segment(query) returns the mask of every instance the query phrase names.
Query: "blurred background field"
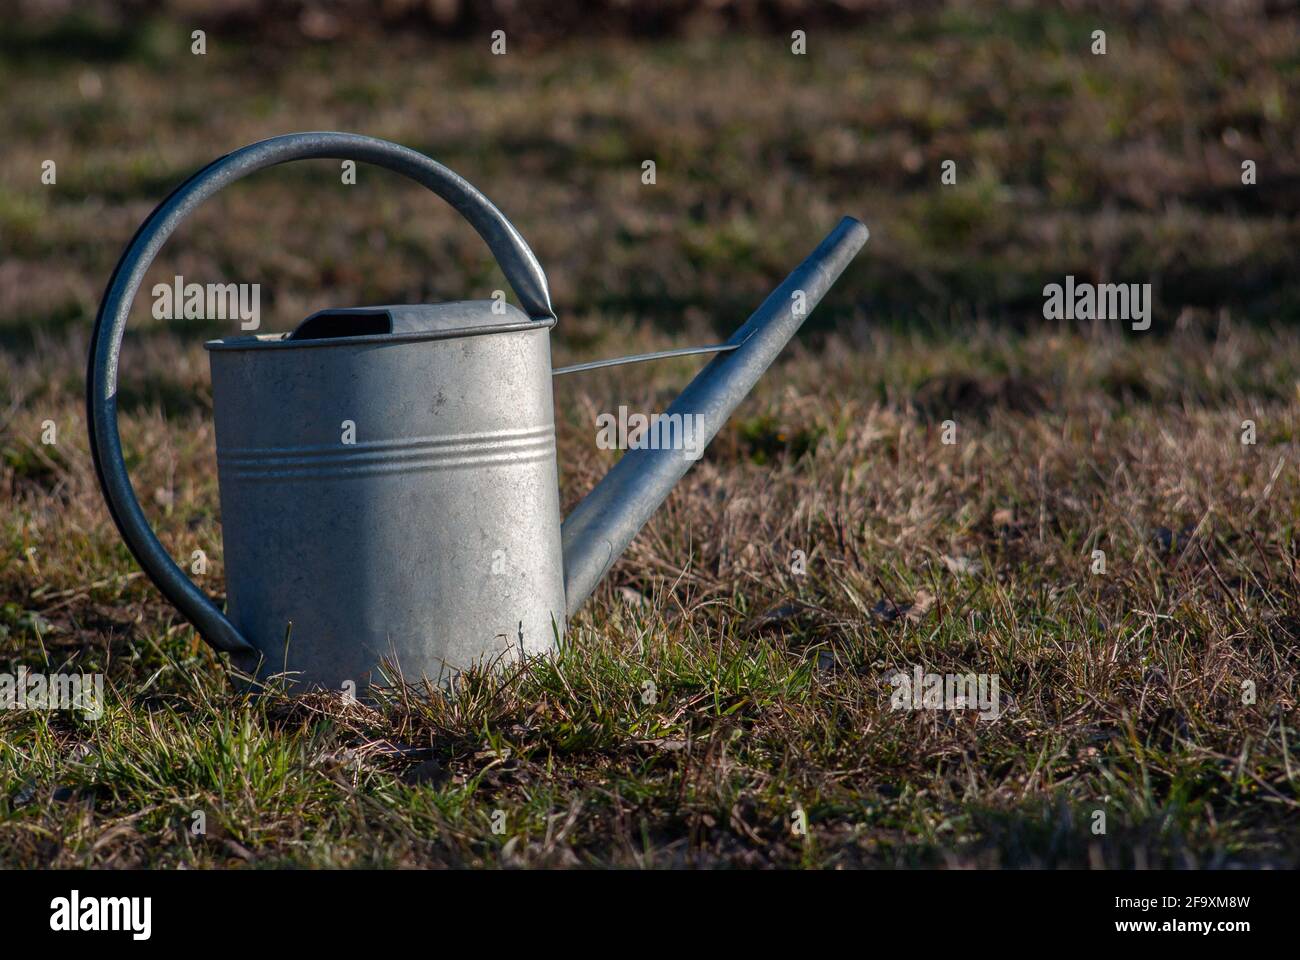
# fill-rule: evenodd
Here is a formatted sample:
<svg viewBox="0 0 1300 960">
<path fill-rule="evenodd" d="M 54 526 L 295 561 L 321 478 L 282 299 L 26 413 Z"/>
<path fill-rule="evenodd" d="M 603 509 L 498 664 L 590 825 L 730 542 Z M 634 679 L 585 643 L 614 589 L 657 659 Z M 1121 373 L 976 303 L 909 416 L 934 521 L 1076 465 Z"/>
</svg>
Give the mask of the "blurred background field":
<svg viewBox="0 0 1300 960">
<path fill-rule="evenodd" d="M 19 1 L 0 26 L 0 664 L 106 669 L 115 694 L 107 723 L 0 713 L 0 864 L 217 864 L 1250 865 L 1296 863 L 1297 544 L 1300 401 L 1300 15 L 1282 3 L 620 3 L 519 5 L 387 0 L 309 4 L 279 0 Z M 336 705 L 230 704 L 219 664 L 139 575 L 108 522 L 86 454 L 82 393 L 88 330 L 114 262 L 138 225 L 170 189 L 214 157 L 265 136 L 335 128 L 396 140 L 442 161 L 484 191 L 522 231 L 547 271 L 557 309 L 556 363 L 711 341 L 729 333 L 846 212 L 871 226 L 868 246 L 584 613 L 562 669 L 484 687 L 458 707 L 397 707 L 360 717 Z M 505 283 L 475 233 L 435 197 L 373 168 L 345 187 L 336 163 L 320 161 L 264 171 L 209 200 L 169 242 L 145 281 L 260 282 L 264 331 L 286 330 L 321 307 L 486 297 Z M 141 297 L 123 355 L 124 437 L 142 501 L 177 557 L 202 547 L 214 561 L 204 585 L 220 596 L 222 574 L 204 337 L 234 333 L 233 324 L 157 322 Z M 662 406 L 699 364 L 680 360 L 558 382 L 563 498 L 571 505 L 613 460 L 591 442 L 596 411 Z M 884 671 L 911 665 L 1000 672 L 1016 713 L 990 725 L 891 714 Z M 1042 320 L 1042 287 L 1064 278 L 1154 284 L 1153 328 Z M 214 809 L 214 841 L 199 845 L 170 827 L 198 803 Z M 1097 804 L 1113 812 L 1111 837 L 1095 839 L 1086 827 Z M 491 810 L 518 811 L 510 836 L 491 833 Z M 810 839 L 790 838 L 792 807 L 810 813 Z M 379 743 L 415 744 L 419 764 L 384 753 Z M 1264 690 L 1257 710 L 1238 703 L 1243 679 Z M 788 574 L 794 548 L 813 560 L 806 579 Z M 1108 551 L 1108 577 L 1089 575 L 1091 550 Z M 654 708 L 636 696 L 648 676 L 662 691 Z M 955 448 L 938 440 L 945 419 L 961 425 Z M 507 55 L 491 55 L 491 30 L 507 30 Z M 942 161 L 957 161 L 957 185 L 939 185 Z M 793 29 L 807 31 L 807 56 L 790 54 Z M 1257 422 L 1257 444 L 1240 444 L 1242 420 Z M 1090 53 L 1094 29 L 1107 31 L 1107 55 Z M 206 30 L 206 55 L 190 53 L 192 30 Z M 46 419 L 59 427 L 58 446 L 39 442 Z M 1241 184 L 1242 161 L 1257 163 L 1257 184 Z M 43 161 L 57 162 L 57 184 L 41 184 Z"/>
<path fill-rule="evenodd" d="M 701 27 L 647 41 L 584 32 L 581 17 L 563 37 L 521 29 L 503 57 L 490 55 L 490 16 L 445 38 L 432 22 L 364 17 L 384 4 L 335 4 L 356 14 L 333 40 L 304 38 L 300 18 L 277 26 L 232 13 L 292 6 L 254 2 L 194 4 L 197 13 L 177 19 L 89 14 L 6 22 L 0 40 L 5 163 L 0 174 L 0 322 L 5 330 L 52 330 L 90 318 L 119 247 L 164 192 L 216 155 L 265 136 L 301 129 L 347 129 L 399 141 L 441 160 L 482 188 L 524 231 L 547 269 L 569 333 L 596 314 L 678 326 L 692 319 L 726 330 L 846 211 L 870 223 L 872 244 L 818 319 L 845 320 L 853 303 L 869 307 L 874 323 L 959 320 L 1041 325 L 1042 285 L 1070 271 L 1080 280 L 1153 282 L 1162 327 L 1214 323 L 1221 309 L 1238 319 L 1294 320 L 1300 312 L 1295 263 L 1300 164 L 1295 105 L 1300 41 L 1294 16 L 1236 14 L 1229 5 L 1174 5 L 1168 14 L 1123 15 L 1123 9 L 1034 3 L 999 12 L 984 4 L 830 7 L 854 25 L 808 25 L 809 55 L 792 56 L 786 27 L 800 21 L 797 3 L 777 33 Z M 498 282 L 475 236 L 434 200 L 376 170 L 348 189 L 326 163 L 270 171 L 216 199 L 170 243 L 155 272 L 260 280 L 267 314 L 287 326 L 318 306 L 482 294 Z M 59 163 L 57 187 L 37 189 L 43 160 Z M 940 164 L 957 161 L 958 185 L 939 189 Z M 190 54 L 190 29 L 208 30 L 207 55 Z M 1091 30 L 1107 28 L 1108 55 L 1090 54 Z M 1258 164 L 1258 185 L 1242 189 L 1241 161 Z M 657 185 L 641 185 L 641 163 L 657 162 Z"/>
</svg>

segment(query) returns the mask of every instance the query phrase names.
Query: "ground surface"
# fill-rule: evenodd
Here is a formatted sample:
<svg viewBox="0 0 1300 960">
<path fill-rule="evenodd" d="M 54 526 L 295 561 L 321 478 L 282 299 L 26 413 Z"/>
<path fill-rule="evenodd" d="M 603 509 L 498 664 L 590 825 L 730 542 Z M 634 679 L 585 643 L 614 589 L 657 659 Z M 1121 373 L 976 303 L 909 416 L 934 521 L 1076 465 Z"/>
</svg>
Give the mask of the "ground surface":
<svg viewBox="0 0 1300 960">
<path fill-rule="evenodd" d="M 780 38 L 573 42 L 493 59 L 476 46 L 432 46 L 411 38 L 281 50 L 212 36 L 207 57 L 193 57 L 175 24 L 43 38 L 16 31 L 0 45 L 5 163 L 0 173 L 0 490 L 0 669 L 106 671 L 110 693 L 104 717 L 0 710 L 0 866 L 434 865 L 1298 865 L 1300 352 L 1296 214 L 1300 189 L 1295 20 L 1110 22 L 1107 57 L 1087 53 L 1096 17 L 1026 11 L 994 21 L 969 12 L 887 20 L 861 32 L 813 37 L 808 58 L 791 57 Z M 374 710 L 327 697 L 242 699 L 230 691 L 224 668 L 140 574 L 107 519 L 88 458 L 81 396 L 88 326 L 114 259 L 156 200 L 217 153 L 274 133 L 328 127 L 370 133 L 423 149 L 474 181 L 518 224 L 546 266 L 559 310 L 559 363 L 711 340 L 733 328 L 845 212 L 871 224 L 869 248 L 596 594 L 557 659 L 500 677 L 471 677 L 456 701 L 400 696 Z M 271 170 L 215 199 L 178 233 L 149 275 L 262 283 L 265 329 L 281 330 L 322 306 L 481 297 L 502 284 L 476 237 L 434 199 L 373 170 L 346 188 L 330 163 Z M 176 557 L 207 551 L 206 590 L 224 590 L 204 335 L 232 330 L 157 323 L 139 301 L 123 357 L 123 435 L 140 498 Z M 571 506 L 615 458 L 593 446 L 596 412 L 661 407 L 697 366 L 684 361 L 572 377 L 556 384 L 564 500 Z M 1153 330 L 1042 321 L 1041 287 L 1064 276 L 1156 284 Z M 957 711 L 890 711 L 890 673 L 914 669 L 997 674 L 1004 712 L 995 722 Z M 1260 184 L 1242 188 L 1240 162 L 1257 159 Z M 958 160 L 957 186 L 938 186 L 940 163 Z M 43 160 L 57 160 L 57 185 L 39 185 Z M 657 184 L 641 184 L 642 160 L 657 161 Z M 58 444 L 41 444 L 43 421 L 55 421 Z"/>
</svg>

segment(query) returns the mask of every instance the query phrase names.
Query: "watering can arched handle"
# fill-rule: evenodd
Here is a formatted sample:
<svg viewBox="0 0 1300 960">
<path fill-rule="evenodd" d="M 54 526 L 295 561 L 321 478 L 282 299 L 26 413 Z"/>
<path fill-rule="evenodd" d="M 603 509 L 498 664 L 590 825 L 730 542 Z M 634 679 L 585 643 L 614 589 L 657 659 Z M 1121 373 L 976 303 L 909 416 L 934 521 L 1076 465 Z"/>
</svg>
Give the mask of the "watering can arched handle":
<svg viewBox="0 0 1300 960">
<path fill-rule="evenodd" d="M 463 178 L 421 153 L 387 141 L 347 133 L 317 132 L 286 135 L 255 143 L 217 159 L 182 183 L 143 222 L 114 270 L 94 324 L 87 380 L 87 401 L 90 447 L 98 479 L 115 523 L 130 550 L 148 576 L 215 649 L 235 653 L 256 653 L 255 649 L 205 593 L 192 582 L 163 547 L 143 514 L 125 467 L 118 428 L 116 403 L 119 353 L 131 306 L 147 270 L 165 241 L 198 205 L 228 184 L 266 167 L 301 159 L 337 159 L 371 163 L 413 179 L 444 199 L 466 218 L 488 245 L 528 314 L 537 321 L 554 321 L 546 278 L 537 259 L 520 234 L 491 202 Z"/>
</svg>

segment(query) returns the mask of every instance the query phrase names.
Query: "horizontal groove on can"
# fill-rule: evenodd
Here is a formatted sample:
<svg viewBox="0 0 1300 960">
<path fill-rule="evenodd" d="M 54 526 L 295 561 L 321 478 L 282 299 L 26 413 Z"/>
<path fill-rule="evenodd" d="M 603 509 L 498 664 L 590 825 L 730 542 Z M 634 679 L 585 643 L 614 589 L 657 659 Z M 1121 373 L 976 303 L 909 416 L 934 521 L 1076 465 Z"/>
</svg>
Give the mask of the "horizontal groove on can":
<svg viewBox="0 0 1300 960">
<path fill-rule="evenodd" d="M 422 472 L 492 464 L 530 463 L 554 457 L 554 426 L 423 438 L 373 441 L 347 445 L 263 448 L 243 448 L 217 453 L 222 479 L 241 480 L 348 477 Z"/>
</svg>

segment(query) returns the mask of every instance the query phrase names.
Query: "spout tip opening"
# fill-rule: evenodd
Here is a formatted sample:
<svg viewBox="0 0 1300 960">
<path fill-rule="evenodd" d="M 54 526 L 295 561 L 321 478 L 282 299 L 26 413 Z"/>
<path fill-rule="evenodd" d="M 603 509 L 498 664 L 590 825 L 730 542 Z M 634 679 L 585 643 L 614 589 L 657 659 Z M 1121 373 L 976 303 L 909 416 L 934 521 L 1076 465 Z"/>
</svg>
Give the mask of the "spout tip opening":
<svg viewBox="0 0 1300 960">
<path fill-rule="evenodd" d="M 867 225 L 861 220 L 851 215 L 844 215 L 841 222 L 841 226 L 846 229 L 851 229 L 861 234 L 863 242 L 870 238 L 870 231 Z"/>
</svg>

